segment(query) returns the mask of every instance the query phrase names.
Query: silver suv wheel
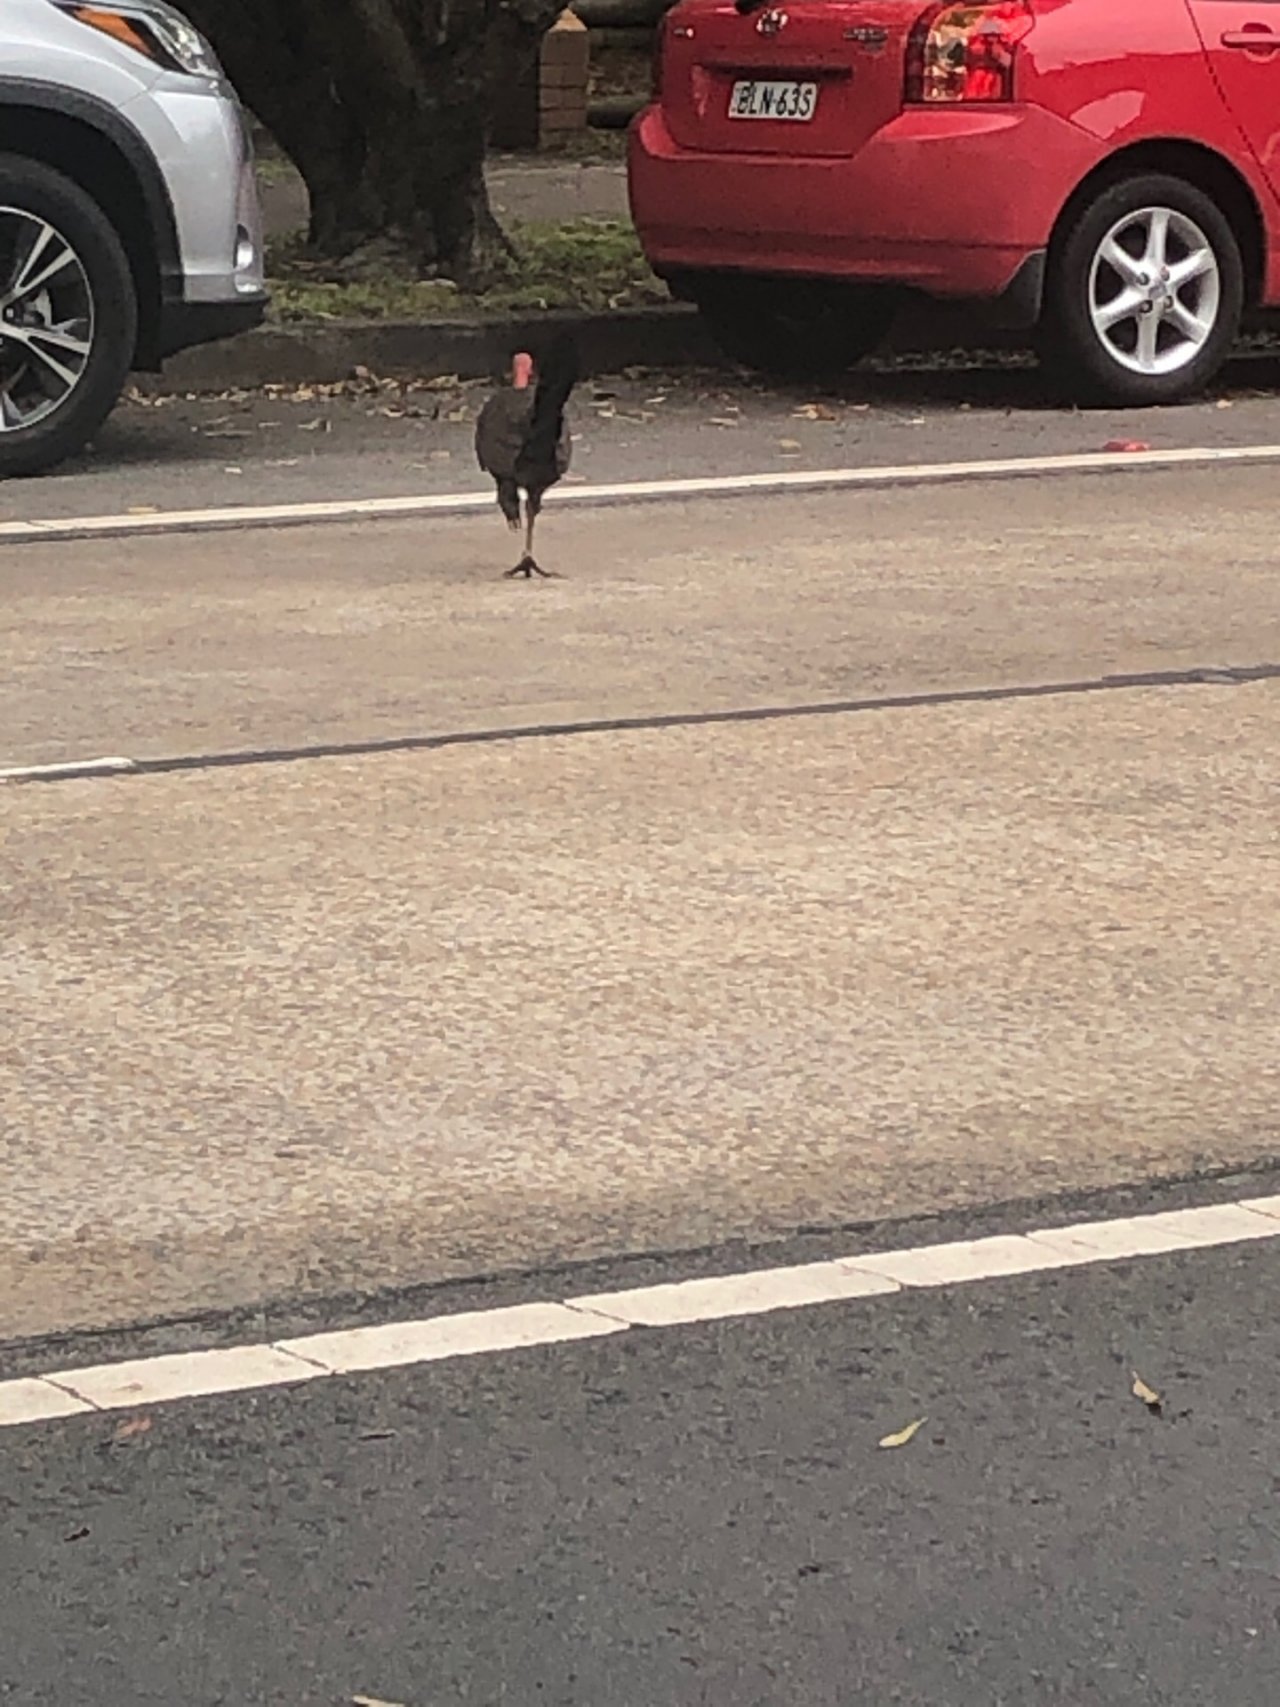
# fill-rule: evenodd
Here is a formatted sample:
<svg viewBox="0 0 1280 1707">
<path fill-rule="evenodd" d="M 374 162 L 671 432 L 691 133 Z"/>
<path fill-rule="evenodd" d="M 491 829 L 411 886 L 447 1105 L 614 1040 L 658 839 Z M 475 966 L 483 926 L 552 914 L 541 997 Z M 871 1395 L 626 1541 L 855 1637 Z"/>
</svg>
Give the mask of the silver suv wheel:
<svg viewBox="0 0 1280 1707">
<path fill-rule="evenodd" d="M 139 318 L 137 285 L 120 235 L 101 205 L 81 187 L 39 160 L 0 151 L 0 480 L 45 472 L 85 449 L 118 399 L 137 351 Z"/>
<path fill-rule="evenodd" d="M 71 244 L 53 224 L 24 209 L 0 206 L 0 433 L 31 428 L 46 420 L 67 401 L 85 374 L 93 344 L 95 311 L 93 291 L 85 265 Z"/>
</svg>

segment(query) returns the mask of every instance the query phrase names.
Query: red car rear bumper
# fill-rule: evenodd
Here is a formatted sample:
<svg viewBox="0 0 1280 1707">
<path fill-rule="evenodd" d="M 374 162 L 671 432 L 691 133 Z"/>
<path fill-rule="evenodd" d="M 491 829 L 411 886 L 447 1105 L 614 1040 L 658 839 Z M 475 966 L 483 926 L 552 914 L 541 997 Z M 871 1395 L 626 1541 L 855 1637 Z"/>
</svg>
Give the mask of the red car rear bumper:
<svg viewBox="0 0 1280 1707">
<path fill-rule="evenodd" d="M 648 259 L 661 274 L 732 270 L 909 285 L 941 298 L 1000 297 L 1033 258 L 1043 253 L 1065 199 L 1103 154 L 1098 142 L 1065 120 L 1036 107 L 910 109 L 880 131 L 855 157 L 833 159 L 695 152 L 677 145 L 659 107 L 653 106 L 637 119 L 630 138 L 630 192 L 633 215 Z"/>
</svg>

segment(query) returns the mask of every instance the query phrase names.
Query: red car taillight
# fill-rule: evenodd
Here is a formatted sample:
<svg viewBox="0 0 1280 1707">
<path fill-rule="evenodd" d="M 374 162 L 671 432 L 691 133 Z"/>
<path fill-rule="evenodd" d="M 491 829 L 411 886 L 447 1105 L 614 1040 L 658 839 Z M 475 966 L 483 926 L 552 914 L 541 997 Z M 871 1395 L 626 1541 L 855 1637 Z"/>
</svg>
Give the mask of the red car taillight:
<svg viewBox="0 0 1280 1707">
<path fill-rule="evenodd" d="M 909 102 L 930 103 L 998 102 L 1012 100 L 1014 65 L 1017 48 L 1035 25 L 1030 0 L 969 0 L 958 4 L 947 0 L 929 7 L 913 26 L 908 49 L 906 97 Z"/>
</svg>

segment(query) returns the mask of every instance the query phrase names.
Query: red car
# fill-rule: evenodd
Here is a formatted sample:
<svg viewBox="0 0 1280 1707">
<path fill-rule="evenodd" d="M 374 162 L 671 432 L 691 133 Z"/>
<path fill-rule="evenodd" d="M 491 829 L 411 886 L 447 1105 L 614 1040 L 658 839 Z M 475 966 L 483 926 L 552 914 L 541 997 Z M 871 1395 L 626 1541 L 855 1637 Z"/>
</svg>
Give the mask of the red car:
<svg viewBox="0 0 1280 1707">
<path fill-rule="evenodd" d="M 905 292 L 985 303 L 997 325 L 1033 329 L 1039 352 L 1075 401 L 1155 404 L 1201 388 L 1223 364 L 1246 309 L 1280 304 L 1280 5 L 1274 0 L 982 0 L 923 5 L 915 0 L 680 0 L 663 24 L 655 99 L 632 127 L 629 193 L 646 256 L 677 294 L 697 302 L 727 352 L 763 370 L 813 372 L 846 367 L 881 341 Z"/>
</svg>

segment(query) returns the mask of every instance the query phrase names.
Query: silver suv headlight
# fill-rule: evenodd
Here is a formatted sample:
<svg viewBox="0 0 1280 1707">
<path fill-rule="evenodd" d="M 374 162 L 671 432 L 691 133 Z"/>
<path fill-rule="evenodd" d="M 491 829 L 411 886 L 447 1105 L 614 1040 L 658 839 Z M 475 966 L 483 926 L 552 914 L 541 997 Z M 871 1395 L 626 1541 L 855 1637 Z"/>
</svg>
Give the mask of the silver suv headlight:
<svg viewBox="0 0 1280 1707">
<path fill-rule="evenodd" d="M 166 0 L 104 0 L 91 4 L 73 0 L 52 0 L 59 8 L 80 22 L 137 51 L 163 67 L 214 81 L 222 80 L 223 71 L 213 49 L 197 29 Z"/>
</svg>

